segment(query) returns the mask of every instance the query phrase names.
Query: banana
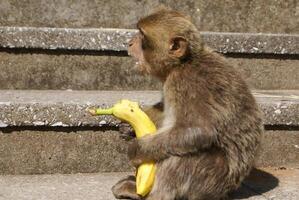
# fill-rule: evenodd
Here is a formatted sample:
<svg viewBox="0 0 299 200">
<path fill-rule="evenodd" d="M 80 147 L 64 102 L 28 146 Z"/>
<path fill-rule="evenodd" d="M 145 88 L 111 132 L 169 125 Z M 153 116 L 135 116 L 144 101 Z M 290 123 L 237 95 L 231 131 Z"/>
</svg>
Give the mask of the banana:
<svg viewBox="0 0 299 200">
<path fill-rule="evenodd" d="M 90 113 L 96 115 L 113 115 L 118 118 L 129 123 L 135 131 L 137 139 L 138 138 L 142 137 L 148 134 L 152 134 L 156 132 L 156 127 L 154 123 L 150 119 L 140 108 L 137 102 L 133 102 L 128 100 L 122 100 L 118 102 L 112 107 L 107 109 L 101 109 L 89 110 Z M 152 162 L 148 163 L 144 163 L 138 167 L 137 171 L 136 180 L 136 186 L 137 194 L 143 197 L 147 195 L 151 190 L 154 182 L 155 176 L 156 167 L 155 163 Z"/>
</svg>

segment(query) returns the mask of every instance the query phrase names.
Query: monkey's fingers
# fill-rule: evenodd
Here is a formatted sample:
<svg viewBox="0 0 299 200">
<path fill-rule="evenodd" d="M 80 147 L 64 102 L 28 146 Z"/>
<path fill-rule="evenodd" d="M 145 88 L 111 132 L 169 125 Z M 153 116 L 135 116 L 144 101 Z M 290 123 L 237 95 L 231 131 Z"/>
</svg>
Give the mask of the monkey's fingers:
<svg viewBox="0 0 299 200">
<path fill-rule="evenodd" d="M 120 123 L 119 126 L 120 137 L 125 140 L 128 141 L 134 138 L 135 138 L 135 134 L 134 130 L 131 125 L 130 125 L 127 123 Z"/>
</svg>

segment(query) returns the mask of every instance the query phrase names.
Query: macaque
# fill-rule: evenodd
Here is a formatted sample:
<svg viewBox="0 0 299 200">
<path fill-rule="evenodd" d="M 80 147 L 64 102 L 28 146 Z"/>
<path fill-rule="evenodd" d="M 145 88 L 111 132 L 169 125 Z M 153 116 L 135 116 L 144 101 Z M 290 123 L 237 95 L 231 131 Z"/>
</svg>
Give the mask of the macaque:
<svg viewBox="0 0 299 200">
<path fill-rule="evenodd" d="M 141 72 L 155 77 L 163 83 L 163 100 L 153 107 L 145 110 L 151 119 L 157 119 L 158 129 L 156 134 L 147 136 L 137 139 L 133 139 L 129 145 L 128 154 L 131 164 L 136 167 L 145 162 L 152 161 L 156 162 L 157 170 L 154 186 L 145 200 L 217 200 L 226 199 L 229 192 L 236 189 L 249 173 L 254 163 L 263 130 L 261 115 L 255 100 L 248 87 L 237 71 L 229 64 L 225 58 L 206 47 L 201 38 L 199 30 L 191 23 L 188 17 L 176 11 L 162 9 L 140 20 L 137 25 L 139 32 L 129 43 L 128 52 L 137 62 L 136 66 Z M 112 189 L 116 198 L 143 199 L 136 194 L 135 177 L 131 176 L 118 182 Z"/>
</svg>

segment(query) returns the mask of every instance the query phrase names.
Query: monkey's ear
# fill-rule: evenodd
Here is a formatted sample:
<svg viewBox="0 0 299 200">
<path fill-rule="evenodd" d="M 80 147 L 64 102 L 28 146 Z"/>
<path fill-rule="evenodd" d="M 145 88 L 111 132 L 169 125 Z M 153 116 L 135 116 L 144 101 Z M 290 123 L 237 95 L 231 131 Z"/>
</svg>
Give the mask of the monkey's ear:
<svg viewBox="0 0 299 200">
<path fill-rule="evenodd" d="M 177 37 L 172 38 L 170 42 L 170 47 L 169 51 L 171 55 L 175 56 L 177 58 L 183 58 L 187 54 L 188 46 L 188 42 L 185 38 L 180 36 L 175 36 Z"/>
</svg>

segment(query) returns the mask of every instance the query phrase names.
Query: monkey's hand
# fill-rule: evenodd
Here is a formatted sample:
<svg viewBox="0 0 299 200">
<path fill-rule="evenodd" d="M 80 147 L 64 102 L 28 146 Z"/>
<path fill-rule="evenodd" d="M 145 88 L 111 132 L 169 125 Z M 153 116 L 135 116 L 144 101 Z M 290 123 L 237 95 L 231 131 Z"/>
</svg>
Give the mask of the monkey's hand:
<svg viewBox="0 0 299 200">
<path fill-rule="evenodd" d="M 128 141 L 134 138 L 135 136 L 134 130 L 130 124 L 122 122 L 122 123 L 119 124 L 119 127 L 120 137 L 125 140 Z"/>
<path fill-rule="evenodd" d="M 128 156 L 131 164 L 135 167 L 137 167 L 141 165 L 144 161 L 142 158 L 142 155 L 139 153 L 141 153 L 140 148 L 141 150 L 139 143 L 137 139 L 133 139 L 130 143 L 128 149 Z"/>
</svg>

